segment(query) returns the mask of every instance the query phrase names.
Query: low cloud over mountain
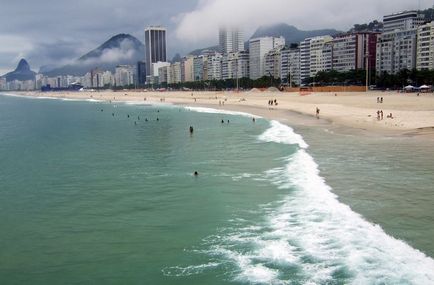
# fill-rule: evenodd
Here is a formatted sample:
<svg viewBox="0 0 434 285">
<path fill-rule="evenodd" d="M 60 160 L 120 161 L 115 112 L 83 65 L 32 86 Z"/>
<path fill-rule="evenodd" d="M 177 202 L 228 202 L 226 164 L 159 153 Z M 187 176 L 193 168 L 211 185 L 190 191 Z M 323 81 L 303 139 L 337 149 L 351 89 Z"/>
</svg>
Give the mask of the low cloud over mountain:
<svg viewBox="0 0 434 285">
<path fill-rule="evenodd" d="M 49 76 L 64 75 L 82 75 L 94 68 L 98 67 L 102 69 L 114 71 L 115 67 L 120 64 L 132 64 L 134 65 L 139 61 L 144 59 L 144 45 L 136 38 L 127 34 L 118 34 L 107 41 L 97 48 L 66 65 L 57 68 L 41 67 L 41 72 Z"/>
</svg>

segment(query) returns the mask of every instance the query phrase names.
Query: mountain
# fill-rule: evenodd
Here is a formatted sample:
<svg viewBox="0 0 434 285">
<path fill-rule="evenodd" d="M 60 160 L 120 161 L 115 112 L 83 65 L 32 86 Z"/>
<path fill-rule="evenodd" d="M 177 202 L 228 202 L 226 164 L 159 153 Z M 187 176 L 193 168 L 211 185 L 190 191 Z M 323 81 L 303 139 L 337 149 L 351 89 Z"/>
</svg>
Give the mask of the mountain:
<svg viewBox="0 0 434 285">
<path fill-rule="evenodd" d="M 137 62 L 144 59 L 145 49 L 143 43 L 133 36 L 126 34 L 119 34 L 114 36 L 95 49 L 82 56 L 71 63 L 64 66 L 55 68 L 41 67 L 40 72 L 48 76 L 67 75 L 75 75 L 79 76 L 84 74 L 97 67 L 104 70 L 114 71 L 116 66 L 122 64 L 136 65 Z"/>
<path fill-rule="evenodd" d="M 301 42 L 306 38 L 318 36 L 330 35 L 333 36 L 342 32 L 334 29 L 326 29 L 306 31 L 300 30 L 294 26 L 283 23 L 274 25 L 259 27 L 252 36 L 251 38 L 270 36 L 277 37 L 282 36 L 286 39 L 286 44 L 297 43 Z"/>
<path fill-rule="evenodd" d="M 15 70 L 4 75 L 2 77 L 6 78 L 7 81 L 19 80 L 21 81 L 30 80 L 34 80 L 35 78 L 35 74 L 37 74 L 30 69 L 30 65 L 28 63 L 25 59 L 21 59 L 16 69 Z"/>
<path fill-rule="evenodd" d="M 197 49 L 190 52 L 189 55 L 197 56 L 201 54 L 203 54 L 203 52 L 208 51 L 212 51 L 219 52 L 220 50 L 220 49 L 219 45 L 215 45 L 217 46 L 213 46 L 205 48 Z"/>
</svg>

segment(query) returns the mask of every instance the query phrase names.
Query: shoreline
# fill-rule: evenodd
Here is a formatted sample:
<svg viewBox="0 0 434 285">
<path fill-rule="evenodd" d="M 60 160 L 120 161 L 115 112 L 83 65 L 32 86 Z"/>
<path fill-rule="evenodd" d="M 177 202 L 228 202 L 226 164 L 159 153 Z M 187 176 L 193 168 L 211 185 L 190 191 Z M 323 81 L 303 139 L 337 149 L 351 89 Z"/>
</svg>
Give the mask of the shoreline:
<svg viewBox="0 0 434 285">
<path fill-rule="evenodd" d="M 176 92 L 133 92 L 129 91 L 73 92 L 5 92 L 25 97 L 89 100 L 98 100 L 111 103 L 122 102 L 130 102 L 156 104 L 163 103 L 181 106 L 204 107 L 232 111 L 244 112 L 271 120 L 275 120 L 288 125 L 300 125 L 315 127 L 335 127 L 339 132 L 363 135 L 416 138 L 434 140 L 434 96 L 430 94 L 424 94 L 420 96 L 389 92 L 349 93 L 317 93 L 306 96 L 301 96 L 297 93 L 269 92 L 242 92 L 238 93 L 228 92 L 196 92 L 192 91 Z M 375 108 L 385 108 L 383 120 L 377 120 Z M 375 103 L 376 97 L 384 97 L 385 104 Z M 267 105 L 267 101 L 277 99 L 278 106 Z M 316 107 L 320 109 L 320 116 L 316 119 L 315 112 Z M 393 113 L 394 119 L 386 118 L 388 113 Z"/>
</svg>

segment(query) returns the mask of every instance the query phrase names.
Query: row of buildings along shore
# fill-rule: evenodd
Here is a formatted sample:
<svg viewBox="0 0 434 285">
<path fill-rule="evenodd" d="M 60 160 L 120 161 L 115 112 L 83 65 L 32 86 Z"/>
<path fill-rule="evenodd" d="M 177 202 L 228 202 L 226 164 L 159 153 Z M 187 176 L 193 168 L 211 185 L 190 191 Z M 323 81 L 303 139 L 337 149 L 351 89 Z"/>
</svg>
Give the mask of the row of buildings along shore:
<svg viewBox="0 0 434 285">
<path fill-rule="evenodd" d="M 266 76 L 281 80 L 282 85 L 300 86 L 310 78 L 314 78 L 318 72 L 334 70 L 340 72 L 355 70 L 375 70 L 378 76 L 385 73 L 394 74 L 404 69 L 434 70 L 434 21 L 430 21 L 417 11 L 406 11 L 383 17 L 383 29 L 379 31 L 353 32 L 332 36 L 322 36 L 307 38 L 298 44 L 286 43 L 284 37 L 263 37 L 250 39 L 245 49 L 243 33 L 239 29 L 226 27 L 219 30 L 219 51 L 211 50 L 203 50 L 199 55 L 189 55 L 176 62 L 167 62 L 166 29 L 162 27 L 150 27 L 145 29 L 145 52 L 144 61 L 138 62 L 137 66 L 127 65 L 118 65 L 114 73 L 96 68 L 81 76 L 60 76 L 53 78 L 38 74 L 35 81 L 21 82 L 10 82 L 0 81 L 0 89 L 19 90 L 39 89 L 44 86 L 63 88 L 77 82 L 87 88 L 99 88 L 131 86 L 146 86 L 156 88 L 186 82 L 249 78 L 253 80 Z"/>
</svg>

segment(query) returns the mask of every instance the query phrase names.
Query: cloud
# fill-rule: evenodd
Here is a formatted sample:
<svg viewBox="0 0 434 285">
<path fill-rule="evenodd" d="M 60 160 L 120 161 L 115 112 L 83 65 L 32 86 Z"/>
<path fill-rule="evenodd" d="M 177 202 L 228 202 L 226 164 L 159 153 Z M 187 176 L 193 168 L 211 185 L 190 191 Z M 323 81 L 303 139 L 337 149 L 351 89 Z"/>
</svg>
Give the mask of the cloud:
<svg viewBox="0 0 434 285">
<path fill-rule="evenodd" d="M 8 53 L 0 51 L 0 69 L 9 70 L 15 67 L 17 63 L 16 58 L 24 57 L 31 62 L 33 68 L 43 65 L 58 65 L 69 61 L 82 55 L 101 44 L 104 40 L 119 33 L 129 33 L 143 41 L 144 26 L 160 24 L 168 26 L 169 30 L 173 30 L 171 18 L 179 13 L 193 9 L 196 5 L 198 0 L 108 0 L 100 1 L 78 0 L 73 1 L 67 0 L 18 0 L 1 0 L 0 17 L 0 49 L 8 49 Z M 13 35 L 18 38 L 25 39 L 22 41 L 10 41 L 8 35 Z M 169 40 L 175 50 L 177 46 L 176 42 Z M 30 45 L 31 48 L 21 49 Z"/>
<path fill-rule="evenodd" d="M 248 37 L 258 27 L 262 25 L 269 25 L 284 22 L 303 29 L 310 29 L 333 28 L 347 30 L 354 24 L 368 22 L 375 19 L 381 20 L 383 15 L 410 9 L 418 9 L 418 1 L 398 0 L 366 0 L 362 1 L 334 0 L 258 0 L 201 0 L 194 10 L 174 17 L 178 24 L 176 35 L 179 40 L 189 41 L 194 43 L 205 42 L 209 43 L 217 41 L 217 35 L 218 27 L 222 25 L 235 25 L 243 29 Z M 429 7 L 431 0 L 421 0 L 421 7 Z"/>
<path fill-rule="evenodd" d="M 92 58 L 79 62 L 80 64 L 89 65 L 102 64 L 122 62 L 129 62 L 134 59 L 143 55 L 138 55 L 133 42 L 125 38 L 120 44 L 119 48 L 115 48 L 107 49 L 103 50 L 100 56 L 96 58 Z"/>
</svg>

